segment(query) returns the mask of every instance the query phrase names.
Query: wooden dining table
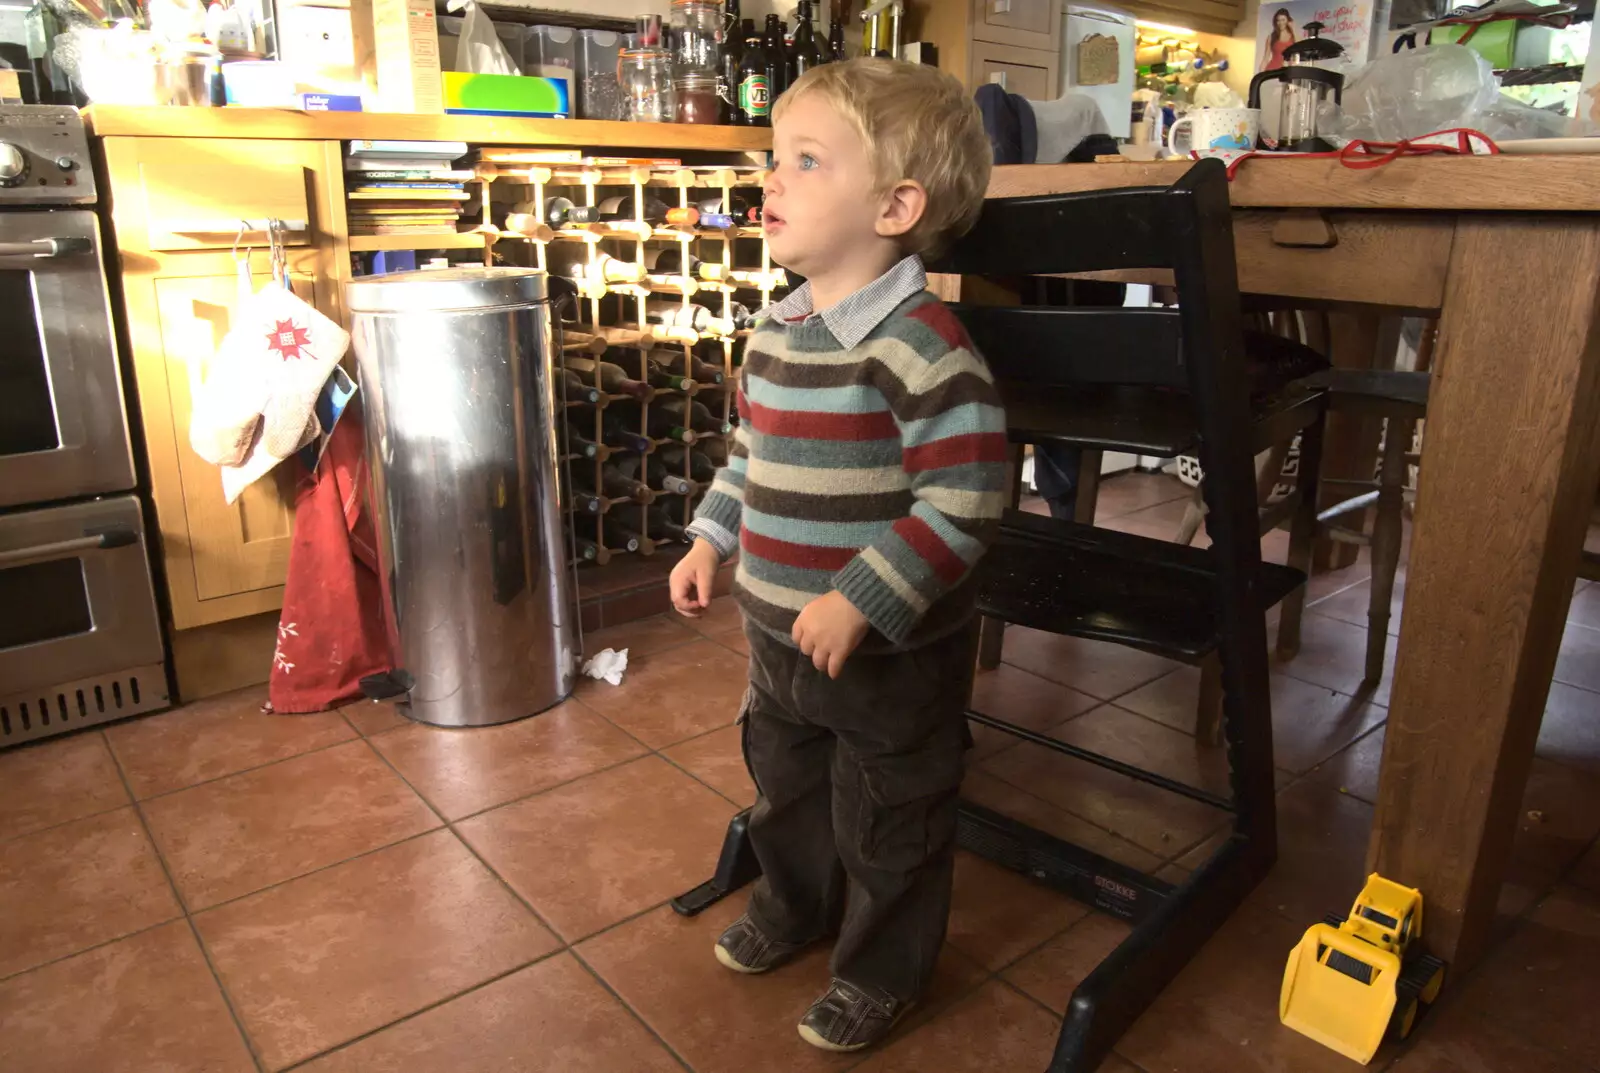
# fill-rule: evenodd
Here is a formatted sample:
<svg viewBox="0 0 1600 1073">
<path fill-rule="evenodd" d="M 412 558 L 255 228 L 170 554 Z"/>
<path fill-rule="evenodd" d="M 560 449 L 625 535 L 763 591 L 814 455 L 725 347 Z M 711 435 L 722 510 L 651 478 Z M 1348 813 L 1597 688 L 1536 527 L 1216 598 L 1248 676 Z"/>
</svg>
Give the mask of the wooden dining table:
<svg viewBox="0 0 1600 1073">
<path fill-rule="evenodd" d="M 1488 944 L 1600 474 L 1600 156 L 1504 156 L 1402 158 L 1360 171 L 1326 158 L 1254 158 L 1243 161 L 1230 185 L 1240 291 L 1336 310 L 1348 328 L 1332 339 L 1336 364 L 1367 363 L 1381 338 L 1360 326 L 1397 313 L 1439 317 L 1406 588 L 1369 858 L 1370 868 L 1424 892 L 1429 947 L 1460 971 L 1479 959 Z M 997 166 L 987 196 L 1004 197 L 1171 184 L 1189 165 L 1185 162 Z"/>
</svg>

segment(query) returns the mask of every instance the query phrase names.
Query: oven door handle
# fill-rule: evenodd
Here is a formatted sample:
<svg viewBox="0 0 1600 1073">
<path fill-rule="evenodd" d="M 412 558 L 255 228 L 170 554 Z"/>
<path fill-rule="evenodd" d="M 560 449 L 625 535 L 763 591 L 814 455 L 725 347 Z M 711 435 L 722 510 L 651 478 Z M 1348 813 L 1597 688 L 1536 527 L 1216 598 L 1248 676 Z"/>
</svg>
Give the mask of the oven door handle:
<svg viewBox="0 0 1600 1073">
<path fill-rule="evenodd" d="M 16 256 L 43 259 L 63 257 L 88 253 L 93 249 L 91 239 L 84 237 L 53 237 L 24 242 L 0 242 L 0 257 Z"/>
<path fill-rule="evenodd" d="M 133 529 L 122 526 L 108 526 L 87 529 L 82 537 L 10 550 L 0 551 L 0 569 L 19 566 L 34 562 L 68 557 L 84 551 L 110 549 L 138 543 L 138 536 Z"/>
</svg>

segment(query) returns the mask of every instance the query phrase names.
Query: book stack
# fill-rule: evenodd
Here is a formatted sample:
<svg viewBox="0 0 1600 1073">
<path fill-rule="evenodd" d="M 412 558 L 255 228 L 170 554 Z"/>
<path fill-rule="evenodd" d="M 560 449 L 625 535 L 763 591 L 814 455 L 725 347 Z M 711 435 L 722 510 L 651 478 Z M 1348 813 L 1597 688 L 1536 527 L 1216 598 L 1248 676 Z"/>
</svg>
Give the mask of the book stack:
<svg viewBox="0 0 1600 1073">
<path fill-rule="evenodd" d="M 351 141 L 345 160 L 347 204 L 350 235 L 454 234 L 469 196 L 464 184 L 474 178 L 473 171 L 453 168 L 454 162 L 469 152 L 465 142 L 380 141 Z"/>
</svg>

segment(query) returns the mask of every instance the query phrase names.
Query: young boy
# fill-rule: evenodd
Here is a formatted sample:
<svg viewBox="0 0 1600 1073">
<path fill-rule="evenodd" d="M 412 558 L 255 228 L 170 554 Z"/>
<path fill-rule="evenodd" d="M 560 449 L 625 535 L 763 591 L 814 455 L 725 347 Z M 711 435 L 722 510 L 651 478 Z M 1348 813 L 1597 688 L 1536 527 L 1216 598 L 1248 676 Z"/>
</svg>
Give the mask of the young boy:
<svg viewBox="0 0 1600 1073">
<path fill-rule="evenodd" d="M 808 281 L 772 308 L 750 339 L 737 396 L 740 422 L 730 454 L 689 529 L 696 543 L 671 574 L 675 609 L 694 618 L 710 605 L 717 565 L 740 549 L 735 586 L 751 647 L 750 689 L 742 717 L 746 757 L 759 793 L 748 831 L 763 870 L 745 913 L 718 939 L 714 956 L 737 973 L 764 973 L 837 930 L 830 985 L 797 1026 L 805 1041 L 829 1051 L 856 1051 L 881 1040 L 927 987 L 945 935 L 951 891 L 953 840 L 966 734 L 963 712 L 974 658 L 972 570 L 1002 510 L 1006 450 L 1003 414 L 990 375 L 953 315 L 929 293 L 920 257 L 970 229 L 981 207 L 992 159 L 977 107 L 954 78 L 931 68 L 878 58 L 813 68 L 781 96 L 774 113 L 774 166 L 765 182 L 763 226 L 773 258 Z"/>
</svg>

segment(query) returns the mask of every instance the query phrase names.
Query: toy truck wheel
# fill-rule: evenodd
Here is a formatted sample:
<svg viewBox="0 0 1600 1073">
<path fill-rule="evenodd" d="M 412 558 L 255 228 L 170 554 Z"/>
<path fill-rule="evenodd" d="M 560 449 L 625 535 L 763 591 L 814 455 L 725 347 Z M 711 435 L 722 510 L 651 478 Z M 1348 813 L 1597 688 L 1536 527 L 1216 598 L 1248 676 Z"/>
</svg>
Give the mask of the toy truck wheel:
<svg viewBox="0 0 1600 1073">
<path fill-rule="evenodd" d="M 1441 965 L 1432 974 L 1422 988 L 1419 997 L 1422 1003 L 1431 1005 L 1440 994 L 1445 979 L 1445 968 Z"/>
<path fill-rule="evenodd" d="M 1390 1032 L 1391 1037 L 1396 1040 L 1404 1040 L 1409 1036 L 1415 1024 L 1419 1003 L 1414 997 L 1410 999 L 1402 999 L 1397 1004 L 1391 1019 Z"/>
</svg>

